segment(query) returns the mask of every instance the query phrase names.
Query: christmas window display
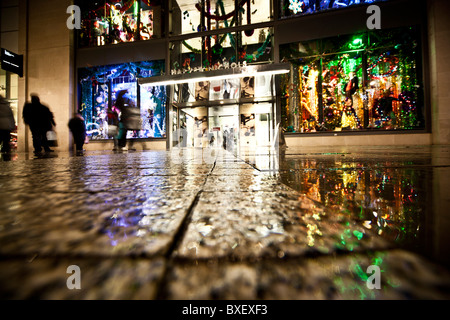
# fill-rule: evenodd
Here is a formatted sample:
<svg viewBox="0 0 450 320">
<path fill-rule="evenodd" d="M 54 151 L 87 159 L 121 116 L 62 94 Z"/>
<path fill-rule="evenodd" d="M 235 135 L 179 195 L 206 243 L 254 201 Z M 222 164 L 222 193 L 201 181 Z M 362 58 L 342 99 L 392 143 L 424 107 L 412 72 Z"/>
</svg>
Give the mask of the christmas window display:
<svg viewBox="0 0 450 320">
<path fill-rule="evenodd" d="M 280 0 L 281 16 L 285 18 L 286 17 L 296 16 L 301 15 L 310 14 L 333 9 L 339 9 L 357 5 L 366 5 L 370 4 L 389 0 Z"/>
<path fill-rule="evenodd" d="M 143 40 L 147 40 L 160 37 L 161 33 L 161 7 L 162 1 L 158 0 L 124 0 L 122 1 L 109 0 L 100 2 L 84 1 L 77 1 L 82 11 L 82 18 L 81 29 L 79 33 L 79 46 L 83 47 L 102 46 L 108 44 L 113 44 Z"/>
<path fill-rule="evenodd" d="M 323 126 L 319 129 L 324 130 L 339 130 L 339 128 L 348 129 L 361 129 L 363 124 L 364 116 L 364 108 L 361 85 L 362 77 L 362 55 L 358 53 L 353 53 L 327 57 L 323 60 L 322 77 L 323 120 Z"/>
<path fill-rule="evenodd" d="M 233 32 L 200 37 L 196 37 L 181 41 L 174 41 L 170 43 L 171 74 L 179 74 L 233 68 L 255 63 L 265 62 L 273 59 L 272 45 L 273 33 L 271 28 L 262 28 L 253 30 L 249 33 L 242 32 L 237 34 Z"/>
<path fill-rule="evenodd" d="M 420 33 L 416 27 L 372 32 L 323 40 L 302 44 L 285 46 L 280 50 L 284 61 L 291 61 L 292 69 L 290 74 L 281 76 L 282 82 L 282 124 L 287 132 L 295 132 L 383 130 L 418 130 L 425 129 L 423 89 L 422 83 Z M 312 60 L 315 61 L 315 73 L 310 73 Z M 313 102 L 309 97 L 316 91 L 318 96 Z M 315 86 L 311 84 L 310 76 L 317 77 Z M 310 46 L 318 42 L 319 45 Z"/>
<path fill-rule="evenodd" d="M 262 28 L 260 29 L 248 30 L 241 33 L 237 43 L 238 49 L 238 61 L 244 63 L 244 62 L 249 64 L 257 62 L 268 61 L 272 59 L 272 33 L 270 28 Z"/>
<path fill-rule="evenodd" d="M 123 90 L 127 90 L 126 97 L 132 104 L 140 109 L 141 119 L 141 131 L 129 131 L 127 138 L 154 138 L 165 137 L 166 109 L 166 93 L 164 87 L 152 87 L 140 88 L 137 84 L 137 78 L 142 78 L 160 75 L 164 68 L 164 61 L 152 61 L 150 62 L 139 62 L 78 69 L 80 87 L 79 94 L 79 106 L 78 110 L 82 115 L 85 120 L 88 135 L 92 140 L 109 139 L 108 132 L 108 112 L 117 112 L 119 115 L 121 111 L 115 108 L 115 101 L 118 93 Z"/>
<path fill-rule="evenodd" d="M 175 35 L 185 34 L 229 28 L 244 25 L 248 25 L 271 20 L 272 16 L 271 7 L 271 0 L 204 0 L 195 2 L 187 0 L 178 0 L 172 2 L 171 14 L 172 16 L 171 33 Z"/>
<path fill-rule="evenodd" d="M 282 87 L 289 91 L 289 95 L 285 94 L 282 100 L 282 109 L 283 125 L 287 132 L 308 132 L 314 129 L 319 119 L 319 94 L 318 85 L 320 64 L 318 60 L 314 58 L 308 61 L 303 59 L 301 65 L 293 64 L 290 75 L 282 77 Z M 296 83 L 295 87 L 290 83 Z"/>
</svg>

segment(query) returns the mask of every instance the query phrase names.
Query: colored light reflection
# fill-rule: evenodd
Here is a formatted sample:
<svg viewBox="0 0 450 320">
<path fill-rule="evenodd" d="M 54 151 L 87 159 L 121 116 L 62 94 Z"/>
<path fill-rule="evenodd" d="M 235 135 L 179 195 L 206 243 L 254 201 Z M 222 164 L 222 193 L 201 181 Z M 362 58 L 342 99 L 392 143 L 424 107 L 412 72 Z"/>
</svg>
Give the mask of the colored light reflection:
<svg viewBox="0 0 450 320">
<path fill-rule="evenodd" d="M 284 170 L 281 175 L 283 182 L 336 212 L 343 214 L 362 227 L 361 230 L 348 227 L 337 241 L 336 246 L 346 250 L 352 251 L 358 241 L 362 240 L 364 236 L 363 230 L 372 230 L 382 237 L 402 247 L 417 249 L 421 247 L 421 242 L 424 238 L 422 225 L 427 207 L 426 196 L 426 187 L 429 180 L 427 171 L 413 170 L 406 167 L 402 169 L 400 164 L 386 163 L 340 162 L 328 163 L 317 160 L 306 159 L 297 161 L 287 162 L 288 170 Z M 309 226 L 309 232 L 312 236 L 316 231 L 313 226 Z M 309 245 L 313 245 L 312 240 Z"/>
</svg>

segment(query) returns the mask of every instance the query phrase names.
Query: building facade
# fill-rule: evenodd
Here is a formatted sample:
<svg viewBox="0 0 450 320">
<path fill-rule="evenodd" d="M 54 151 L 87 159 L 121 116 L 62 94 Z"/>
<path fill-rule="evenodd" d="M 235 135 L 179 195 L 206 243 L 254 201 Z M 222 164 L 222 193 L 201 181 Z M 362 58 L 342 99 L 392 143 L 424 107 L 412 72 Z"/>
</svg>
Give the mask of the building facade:
<svg viewBox="0 0 450 320">
<path fill-rule="evenodd" d="M 16 7 L 18 14 L 17 46 L 9 49 L 24 56 L 24 76 L 16 79 L 16 92 L 11 80 L 3 86 L 16 101 L 18 151 L 31 150 L 31 137 L 21 118 L 21 108 L 32 92 L 38 93 L 55 115 L 60 150 L 67 151 L 73 146 L 67 124 L 75 112 L 81 112 L 86 122 L 91 142 L 86 147 L 91 150 L 110 150 L 114 142 L 108 135 L 107 114 L 114 109 L 117 92 L 126 89 L 129 101 L 140 109 L 141 130 L 129 131 L 128 138 L 137 140 L 143 149 L 167 149 L 179 143 L 187 147 L 222 146 L 227 139 L 240 147 L 256 147 L 271 144 L 278 129 L 284 130 L 288 146 L 379 145 L 429 145 L 450 143 L 448 89 L 450 68 L 447 57 L 450 29 L 447 17 L 449 3 L 442 0 L 329 1 L 263 0 L 201 0 L 47 1 L 9 1 L 9 6 L 2 5 L 2 16 Z M 68 9 L 72 4 L 80 8 L 80 16 Z M 179 136 L 180 131 L 184 131 L 183 140 Z"/>
</svg>

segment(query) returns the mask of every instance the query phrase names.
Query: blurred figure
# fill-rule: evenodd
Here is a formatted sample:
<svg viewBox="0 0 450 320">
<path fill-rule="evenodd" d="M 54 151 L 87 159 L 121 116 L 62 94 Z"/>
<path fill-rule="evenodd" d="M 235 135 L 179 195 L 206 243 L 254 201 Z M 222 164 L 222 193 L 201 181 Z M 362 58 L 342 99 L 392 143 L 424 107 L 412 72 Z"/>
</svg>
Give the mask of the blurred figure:
<svg viewBox="0 0 450 320">
<path fill-rule="evenodd" d="M 114 106 L 110 108 L 109 107 L 107 112 L 108 130 L 108 137 L 112 137 L 113 139 L 114 144 L 113 151 L 117 151 L 118 149 L 119 119 L 119 112 Z"/>
<path fill-rule="evenodd" d="M 37 94 L 31 94 L 31 103 L 25 103 L 23 110 L 23 117 L 25 124 L 29 125 L 32 134 L 34 153 L 37 156 L 42 155 L 42 149 L 43 147 L 46 153 L 53 152 L 49 147 L 46 135 L 47 131 L 52 130 L 52 127 L 56 125 L 53 114 L 47 106 L 41 104 L 40 99 Z"/>
<path fill-rule="evenodd" d="M 11 133 L 15 128 L 15 122 L 14 118 L 13 113 L 8 102 L 4 97 L 0 95 L 0 144 L 2 145 L 1 150 L 2 153 L 8 153 L 11 151 L 11 147 L 10 143 L 11 139 Z"/>
<path fill-rule="evenodd" d="M 83 155 L 83 148 L 86 138 L 86 127 L 84 119 L 80 113 L 78 113 L 69 121 L 68 126 L 69 128 L 72 133 L 76 147 L 76 155 Z"/>
<path fill-rule="evenodd" d="M 124 97 L 127 92 L 127 90 L 122 90 L 118 92 L 117 97 L 115 102 L 115 106 L 120 112 L 119 128 L 118 139 L 118 150 L 122 151 L 126 151 L 126 142 L 127 130 L 125 125 L 126 111 L 127 107 L 126 98 Z"/>
<path fill-rule="evenodd" d="M 122 90 L 118 92 L 117 98 L 115 103 L 115 107 L 119 109 L 121 114 L 120 115 L 119 129 L 118 146 L 120 151 L 133 150 L 137 149 L 133 148 L 134 140 L 132 139 L 129 140 L 129 145 L 128 150 L 126 146 L 127 140 L 127 131 L 134 131 L 133 136 L 137 136 L 136 131 L 140 130 L 140 109 L 134 106 L 133 101 L 124 96 L 127 94 L 127 90 Z"/>
</svg>

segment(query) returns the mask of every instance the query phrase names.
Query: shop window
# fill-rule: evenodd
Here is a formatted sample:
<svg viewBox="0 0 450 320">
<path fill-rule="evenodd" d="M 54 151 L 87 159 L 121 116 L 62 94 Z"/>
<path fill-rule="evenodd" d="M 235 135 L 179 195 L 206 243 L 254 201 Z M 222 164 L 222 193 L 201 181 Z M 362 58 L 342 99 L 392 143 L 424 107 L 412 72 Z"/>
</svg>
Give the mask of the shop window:
<svg viewBox="0 0 450 320">
<path fill-rule="evenodd" d="M 77 1 L 82 11 L 82 27 L 79 33 L 79 47 L 85 47 L 100 46 L 108 44 L 114 44 L 126 42 L 131 42 L 161 37 L 162 18 L 161 13 L 161 7 L 162 1 L 156 0 L 143 0 L 103 1 L 95 2 L 83 0 Z"/>
<path fill-rule="evenodd" d="M 302 15 L 310 14 L 329 10 L 346 8 L 346 7 L 358 5 L 376 3 L 376 2 L 389 1 L 387 0 L 280 0 L 280 4 L 281 16 L 283 18 Z"/>
<path fill-rule="evenodd" d="M 289 132 L 341 131 L 346 130 L 358 131 L 363 130 L 400 130 L 425 129 L 423 92 L 421 68 L 420 35 L 417 28 L 412 27 L 348 36 L 344 36 L 297 44 L 290 44 L 282 47 L 280 51 L 284 61 L 290 61 L 292 65 L 290 74 L 282 76 L 282 125 Z M 314 53 L 309 57 L 308 52 Z M 317 47 L 321 54 L 317 54 Z"/>
<path fill-rule="evenodd" d="M 253 63 L 268 61 L 273 59 L 272 44 L 272 30 L 269 28 L 255 29 L 250 33 L 243 32 L 237 36 L 235 33 L 227 33 L 210 36 L 198 37 L 180 41 L 172 41 L 169 46 L 170 50 L 171 67 L 170 74 L 178 74 L 231 68 Z M 185 92 L 180 91 L 180 93 L 175 95 L 180 101 L 186 102 L 188 97 L 187 86 L 179 86 L 185 88 Z"/>
<path fill-rule="evenodd" d="M 172 2 L 171 14 L 172 16 L 171 35 L 178 35 L 229 28 L 244 25 L 250 25 L 256 23 L 270 21 L 272 18 L 272 13 L 271 0 L 238 0 L 237 2 L 234 0 L 203 0 L 195 2 L 188 0 L 177 0 Z"/>
<path fill-rule="evenodd" d="M 337 131 L 341 128 L 354 130 L 363 128 L 364 120 L 364 106 L 362 86 L 363 75 L 362 64 L 362 55 L 359 51 L 358 53 L 350 53 L 327 57 L 322 60 L 322 75 L 323 125 L 318 128 L 324 131 Z"/>
<path fill-rule="evenodd" d="M 165 124 L 166 118 L 165 114 L 166 110 L 166 93 L 164 87 L 152 87 L 140 88 L 137 84 L 137 78 L 141 78 L 160 75 L 164 68 L 164 64 L 161 60 L 154 62 L 143 62 L 122 64 L 79 69 L 78 73 L 80 81 L 79 110 L 82 114 L 85 120 L 89 137 L 94 140 L 101 139 L 109 139 L 107 132 L 107 116 L 108 110 L 115 110 L 114 107 L 117 93 L 122 90 L 127 90 L 126 97 L 134 106 L 140 108 L 142 128 L 140 131 L 132 132 L 128 132 L 128 138 L 152 138 L 165 137 L 166 131 Z"/>
<path fill-rule="evenodd" d="M 320 62 L 316 59 L 312 59 L 308 62 L 303 60 L 301 65 L 294 65 L 291 74 L 293 82 L 299 84 L 295 87 L 290 85 L 289 92 L 285 97 L 288 121 L 286 128 L 288 132 L 300 131 L 301 132 L 308 132 L 313 130 L 318 122 L 319 118 L 319 95 L 318 88 L 319 74 Z"/>
<path fill-rule="evenodd" d="M 260 29 L 254 29 L 241 32 L 240 36 L 237 43 L 238 47 L 238 61 L 242 62 L 251 63 L 259 62 L 264 61 L 268 61 L 273 59 L 272 45 L 272 33 L 271 28 L 264 28 Z"/>
</svg>

